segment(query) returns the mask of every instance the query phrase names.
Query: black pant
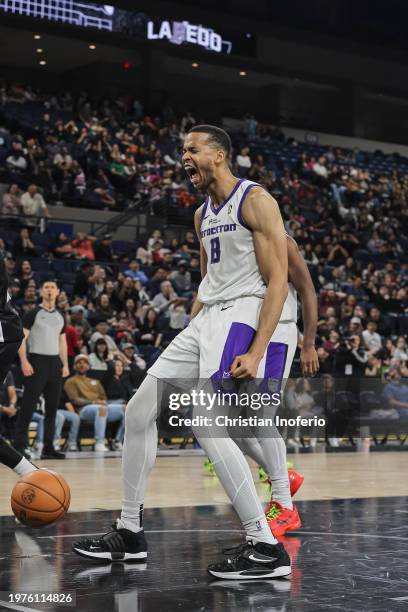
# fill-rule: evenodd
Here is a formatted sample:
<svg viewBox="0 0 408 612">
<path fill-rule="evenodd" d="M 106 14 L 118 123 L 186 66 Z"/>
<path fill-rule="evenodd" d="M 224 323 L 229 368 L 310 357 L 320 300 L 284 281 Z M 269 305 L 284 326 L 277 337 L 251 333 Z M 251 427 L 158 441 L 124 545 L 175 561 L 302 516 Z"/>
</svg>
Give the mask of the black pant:
<svg viewBox="0 0 408 612">
<path fill-rule="evenodd" d="M 29 359 L 34 371 L 32 375 L 24 378 L 24 391 L 21 409 L 19 412 L 16 427 L 14 443 L 17 449 L 21 449 L 26 447 L 28 443 L 27 435 L 30 422 L 40 396 L 43 392 L 45 403 L 44 438 L 44 448 L 48 449 L 52 448 L 55 429 L 55 419 L 60 400 L 62 388 L 62 363 L 59 356 L 48 356 L 36 354 L 30 354 Z"/>
<path fill-rule="evenodd" d="M 21 344 L 21 340 L 17 342 L 12 342 L 0 343 L 0 386 L 3 384 L 4 380 L 12 365 L 17 354 L 19 348 Z"/>
</svg>

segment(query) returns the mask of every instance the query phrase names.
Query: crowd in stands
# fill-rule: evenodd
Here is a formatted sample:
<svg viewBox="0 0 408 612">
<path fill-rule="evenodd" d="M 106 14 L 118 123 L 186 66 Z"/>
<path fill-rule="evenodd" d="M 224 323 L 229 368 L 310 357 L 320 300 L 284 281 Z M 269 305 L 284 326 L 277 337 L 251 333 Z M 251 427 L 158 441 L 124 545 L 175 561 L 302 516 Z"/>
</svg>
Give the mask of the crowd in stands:
<svg viewBox="0 0 408 612">
<path fill-rule="evenodd" d="M 95 100 L 85 94 L 50 96 L 16 85 L 2 88 L 0 95 L 0 180 L 6 187 L 2 202 L 2 226 L 8 229 L 0 232 L 0 250 L 5 253 L 14 303 L 22 314 L 36 304 L 38 285 L 47 275 L 58 279 L 61 290 L 58 303 L 66 317 L 71 365 L 77 354 L 88 354 L 91 369 L 103 370 L 112 363 L 134 364 L 141 376 L 176 334 L 188 324 L 190 310 L 200 279 L 197 239 L 192 229 L 192 213 L 202 201 L 202 194 L 195 193 L 179 162 L 183 136 L 198 120 L 188 112 L 178 121 L 169 107 L 159 117 L 147 116 L 139 102 L 126 98 Z M 321 374 L 400 378 L 408 375 L 408 300 L 407 291 L 408 257 L 407 203 L 408 187 L 408 158 L 287 140 L 279 129 L 259 124 L 253 116 L 246 117 L 240 130 L 231 134 L 234 148 L 231 164 L 236 175 L 261 183 L 275 196 L 280 205 L 288 233 L 295 238 L 311 272 L 319 299 L 317 344 Z M 107 235 L 101 238 L 79 232 L 72 236 L 62 232 L 55 235 L 39 228 L 37 216 L 52 217 L 51 203 L 116 210 L 125 207 L 139 196 L 189 211 L 190 226 L 181 240 L 159 229 L 125 249 Z M 9 216 L 19 214 L 19 222 Z"/>
</svg>

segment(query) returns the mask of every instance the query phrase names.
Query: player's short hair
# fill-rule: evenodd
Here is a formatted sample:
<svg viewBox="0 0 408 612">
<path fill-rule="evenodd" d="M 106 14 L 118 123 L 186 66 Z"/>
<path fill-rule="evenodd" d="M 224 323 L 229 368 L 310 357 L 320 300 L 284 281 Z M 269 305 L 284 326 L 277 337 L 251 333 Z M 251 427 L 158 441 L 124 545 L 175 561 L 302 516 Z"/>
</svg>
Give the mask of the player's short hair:
<svg viewBox="0 0 408 612">
<path fill-rule="evenodd" d="M 232 145 L 230 137 L 226 131 L 216 126 L 212 125 L 203 124 L 201 125 L 197 125 L 190 129 L 188 133 L 204 133 L 208 135 L 210 142 L 212 142 L 217 146 L 221 148 L 225 151 L 227 159 L 229 158 L 232 150 Z"/>
</svg>

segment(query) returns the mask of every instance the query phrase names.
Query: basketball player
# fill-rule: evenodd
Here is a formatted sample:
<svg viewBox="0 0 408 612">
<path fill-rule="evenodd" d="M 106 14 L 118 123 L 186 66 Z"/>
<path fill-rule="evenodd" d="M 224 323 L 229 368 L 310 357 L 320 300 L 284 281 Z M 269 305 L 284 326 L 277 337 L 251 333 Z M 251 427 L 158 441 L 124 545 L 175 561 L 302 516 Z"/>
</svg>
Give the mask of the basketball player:
<svg viewBox="0 0 408 612">
<path fill-rule="evenodd" d="M 233 438 L 241 450 L 250 457 L 265 470 L 272 486 L 272 498 L 265 512 L 270 528 L 275 536 L 282 536 L 288 531 L 298 530 L 301 526 L 301 521 L 296 507 L 292 502 L 292 497 L 304 480 L 294 470 L 289 470 L 290 490 L 288 491 L 286 473 L 287 469 L 286 460 L 286 449 L 283 439 L 279 436 L 270 441 L 275 445 L 276 459 L 271 466 L 272 470 L 268 471 L 267 462 L 260 444 L 256 437 Z M 315 349 L 315 342 L 318 314 L 316 293 L 310 273 L 294 239 L 287 235 L 289 292 L 281 316 L 281 321 L 285 320 L 287 324 L 296 326 L 297 318 L 297 293 L 302 303 L 303 333 L 303 340 L 300 358 L 303 376 L 313 376 L 318 372 L 319 364 L 317 353 Z"/>
<path fill-rule="evenodd" d="M 8 291 L 8 278 L 3 258 L 0 258 L 0 384 L 2 384 L 7 374 L 17 355 L 18 350 L 24 336 L 21 322 L 17 312 L 12 308 Z M 0 436 L 0 462 L 12 469 L 20 476 L 37 469 L 27 458 L 18 452 L 7 443 L 5 439 Z"/>
<path fill-rule="evenodd" d="M 207 192 L 207 198 L 195 215 L 196 230 L 200 240 L 202 279 L 189 326 L 176 337 L 150 369 L 146 378 L 128 405 L 123 460 L 123 486 L 124 494 L 121 517 L 116 522 L 113 530 L 99 538 L 81 540 L 72 545 L 75 552 L 90 559 L 125 560 L 138 560 L 147 558 L 147 548 L 142 525 L 144 499 L 148 476 L 156 458 L 157 446 L 156 430 L 158 379 L 181 379 L 206 380 L 214 384 L 228 378 L 243 381 L 257 379 L 281 379 L 287 378 L 297 341 L 297 327 L 279 321 L 288 292 L 287 239 L 277 202 L 261 187 L 244 179 L 237 179 L 231 172 L 228 164 L 231 148 L 229 136 L 220 128 L 205 125 L 192 128 L 184 140 L 183 163 L 194 187 Z M 242 452 L 228 434 L 227 428 L 219 427 L 215 432 L 212 427 L 195 429 L 195 435 L 208 456 L 246 531 L 246 540 L 223 561 L 208 566 L 209 574 L 222 579 L 255 579 L 287 576 L 291 573 L 290 560 L 284 548 L 272 534 L 257 494 L 249 466 Z M 258 437 L 269 474 L 276 456 L 273 438 Z M 285 469 L 288 491 L 289 484 Z"/>
</svg>

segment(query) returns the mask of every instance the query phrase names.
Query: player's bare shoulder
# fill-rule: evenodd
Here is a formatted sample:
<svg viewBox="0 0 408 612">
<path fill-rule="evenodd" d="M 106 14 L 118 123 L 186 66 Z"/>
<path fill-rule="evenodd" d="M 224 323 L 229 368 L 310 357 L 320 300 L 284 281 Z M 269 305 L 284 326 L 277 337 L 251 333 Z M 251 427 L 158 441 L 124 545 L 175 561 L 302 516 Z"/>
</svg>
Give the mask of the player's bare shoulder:
<svg viewBox="0 0 408 612">
<path fill-rule="evenodd" d="M 263 224 L 270 222 L 273 223 L 280 215 L 279 205 L 273 196 L 266 191 L 263 187 L 255 185 L 249 190 L 242 205 L 242 215 L 247 225 L 252 229 L 256 229 L 261 228 Z"/>
</svg>

